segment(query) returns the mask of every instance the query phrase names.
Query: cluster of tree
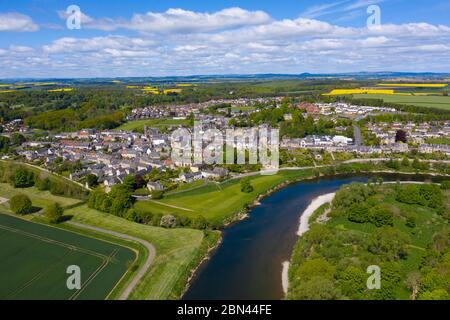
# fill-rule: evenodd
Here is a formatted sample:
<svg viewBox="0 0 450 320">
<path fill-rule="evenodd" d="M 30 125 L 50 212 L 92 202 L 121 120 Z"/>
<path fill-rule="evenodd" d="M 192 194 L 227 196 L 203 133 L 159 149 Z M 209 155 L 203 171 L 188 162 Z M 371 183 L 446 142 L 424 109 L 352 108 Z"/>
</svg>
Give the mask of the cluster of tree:
<svg viewBox="0 0 450 320">
<path fill-rule="evenodd" d="M 414 204 L 431 208 L 436 209 L 440 213 L 444 213 L 444 201 L 443 194 L 441 190 L 439 185 L 435 185 L 429 184 L 419 185 L 411 184 L 409 185 L 403 185 L 397 186 L 396 195 L 396 200 L 403 203 L 410 204 Z"/>
<path fill-rule="evenodd" d="M 40 172 L 37 170 L 30 169 L 22 165 L 12 164 L 13 163 L 8 164 L 2 163 L 0 166 L 0 182 L 9 183 L 15 188 L 26 188 L 34 186 L 41 191 L 48 191 L 53 194 L 62 196 L 73 197 L 79 199 L 86 199 L 89 192 L 82 187 L 68 181 L 64 181 L 62 178 L 58 178 L 44 172 Z"/>
<path fill-rule="evenodd" d="M 401 263 L 405 259 L 408 245 L 411 241 L 406 234 L 392 227 L 377 228 L 374 232 L 367 236 L 352 231 L 344 230 L 321 224 L 314 224 L 296 245 L 291 261 L 291 266 L 289 272 L 290 285 L 287 298 L 295 300 L 331 300 L 342 299 L 365 300 L 370 299 L 383 300 L 396 298 L 396 290 L 401 283 L 402 278 Z M 381 269 L 381 290 L 368 290 L 367 285 L 369 274 L 365 271 L 368 265 L 378 265 Z M 348 250 L 343 248 L 353 248 Z"/>
<path fill-rule="evenodd" d="M 450 286 L 450 227 L 447 227 L 435 236 L 432 243 L 429 246 L 420 271 L 412 273 L 408 276 L 408 285 L 417 299 L 424 300 L 450 300 L 449 288 Z"/>
<path fill-rule="evenodd" d="M 204 217 L 200 215 L 192 216 L 188 216 L 173 214 L 164 215 L 159 213 L 153 213 L 148 211 L 142 212 L 134 208 L 130 208 L 127 212 L 124 217 L 126 219 L 133 222 L 154 226 L 168 228 L 182 227 L 198 229 L 203 230 L 212 227 Z"/>
<path fill-rule="evenodd" d="M 371 223 L 378 227 L 389 226 L 393 226 L 393 211 L 387 206 L 378 204 L 377 200 L 372 196 L 376 193 L 374 185 L 370 184 L 367 186 L 363 184 L 355 183 L 340 189 L 336 194 L 336 196 L 333 202 L 334 215 L 346 216 L 349 221 L 357 223 Z"/>
<path fill-rule="evenodd" d="M 25 123 L 31 127 L 51 131 L 55 130 L 60 131 L 72 131 L 85 128 L 93 128 L 101 130 L 106 129 L 112 129 L 119 126 L 124 122 L 125 118 L 124 114 L 121 112 L 115 112 L 110 114 L 93 116 L 92 118 L 82 120 L 84 115 L 80 110 L 65 109 L 63 110 L 58 110 L 50 111 L 31 116 L 25 119 Z"/>
<path fill-rule="evenodd" d="M 107 193 L 100 189 L 95 190 L 90 192 L 88 202 L 89 207 L 100 211 L 109 213 L 116 216 L 123 217 L 127 214 L 128 210 L 132 208 L 134 201 L 135 201 L 132 195 L 132 191 L 127 185 L 123 184 L 119 184 L 112 187 L 110 193 Z"/>
</svg>

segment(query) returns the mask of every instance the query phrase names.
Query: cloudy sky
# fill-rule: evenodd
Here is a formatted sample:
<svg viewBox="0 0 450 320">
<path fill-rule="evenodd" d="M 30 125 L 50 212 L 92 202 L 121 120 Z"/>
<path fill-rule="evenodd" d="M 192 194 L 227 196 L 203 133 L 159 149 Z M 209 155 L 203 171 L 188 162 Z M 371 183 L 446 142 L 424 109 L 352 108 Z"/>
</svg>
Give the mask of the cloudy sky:
<svg viewBox="0 0 450 320">
<path fill-rule="evenodd" d="M 218 0 L 163 0 L 70 0 L 0 0 L 0 78 L 41 77 L 98 77 L 273 73 L 327 73 L 369 71 L 413 71 L 450 72 L 450 0 L 444 0 L 265 0 L 242 0 L 238 1 Z M 73 13 L 66 11 L 71 4 L 81 8 L 80 29 L 72 29 L 76 24 Z M 373 5 L 380 7 L 381 25 L 374 25 L 376 20 Z"/>
</svg>

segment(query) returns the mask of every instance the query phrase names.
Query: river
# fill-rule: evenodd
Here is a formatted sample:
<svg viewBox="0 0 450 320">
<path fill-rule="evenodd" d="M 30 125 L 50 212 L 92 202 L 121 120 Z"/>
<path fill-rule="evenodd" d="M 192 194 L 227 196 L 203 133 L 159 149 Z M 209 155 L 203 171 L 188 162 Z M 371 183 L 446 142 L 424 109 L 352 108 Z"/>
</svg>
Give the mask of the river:
<svg viewBox="0 0 450 320">
<path fill-rule="evenodd" d="M 211 258 L 200 267 L 183 299 L 190 300 L 278 300 L 283 298 L 281 275 L 283 262 L 289 260 L 295 244 L 298 239 L 297 234 L 301 213 L 306 209 L 313 199 L 323 194 L 335 192 L 343 185 L 355 182 L 367 182 L 372 175 L 362 175 L 357 175 L 333 177 L 304 181 L 289 186 L 264 199 L 259 206 L 251 210 L 249 218 L 232 225 L 223 230 L 223 241 L 219 248 L 212 254 Z M 404 175 L 388 175 L 382 174 L 384 181 L 410 181 L 439 180 L 431 177 Z"/>
</svg>

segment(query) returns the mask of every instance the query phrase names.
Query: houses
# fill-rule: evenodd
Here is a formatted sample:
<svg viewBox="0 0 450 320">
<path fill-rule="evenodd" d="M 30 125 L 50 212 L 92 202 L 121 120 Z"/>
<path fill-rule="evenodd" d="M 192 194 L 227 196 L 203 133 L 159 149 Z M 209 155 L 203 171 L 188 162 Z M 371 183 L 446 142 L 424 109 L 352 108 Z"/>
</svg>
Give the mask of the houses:
<svg viewBox="0 0 450 320">
<path fill-rule="evenodd" d="M 180 174 L 180 175 L 179 179 L 183 182 L 187 183 L 191 183 L 195 181 L 200 180 L 204 177 L 203 176 L 201 172 L 196 172 L 198 173 L 184 173 Z"/>
<path fill-rule="evenodd" d="M 147 185 L 147 187 L 150 192 L 157 191 L 163 191 L 164 189 L 163 185 L 161 183 L 157 182 L 148 182 Z"/>
<path fill-rule="evenodd" d="M 201 174 L 203 178 L 212 179 L 220 179 L 227 176 L 229 174 L 228 170 L 227 170 L 223 168 L 217 167 L 212 170 L 203 170 L 202 169 Z"/>
<path fill-rule="evenodd" d="M 437 145 L 427 144 L 423 144 L 419 146 L 419 152 L 422 153 L 426 154 L 437 153 L 442 153 L 448 156 L 450 156 L 450 145 Z"/>
</svg>

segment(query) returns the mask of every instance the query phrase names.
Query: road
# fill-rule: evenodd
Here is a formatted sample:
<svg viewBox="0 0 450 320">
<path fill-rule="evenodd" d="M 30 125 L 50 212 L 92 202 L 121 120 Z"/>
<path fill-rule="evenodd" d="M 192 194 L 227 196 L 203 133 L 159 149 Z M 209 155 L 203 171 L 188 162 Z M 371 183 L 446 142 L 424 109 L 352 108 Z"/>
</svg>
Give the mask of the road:
<svg viewBox="0 0 450 320">
<path fill-rule="evenodd" d="M 156 250 L 154 246 L 148 242 L 133 236 L 128 235 L 109 230 L 104 229 L 83 224 L 75 222 L 68 222 L 68 224 L 84 229 L 91 230 L 110 235 L 120 238 L 137 242 L 143 245 L 148 251 L 148 256 L 145 262 L 140 269 L 136 275 L 126 287 L 120 295 L 119 300 L 127 300 L 133 290 L 148 271 L 152 264 L 156 255 Z"/>
<path fill-rule="evenodd" d="M 354 137 L 355 141 L 354 141 L 356 146 L 361 146 L 363 143 L 361 131 L 359 126 L 355 124 L 354 126 L 353 124 L 354 133 Z"/>
</svg>

